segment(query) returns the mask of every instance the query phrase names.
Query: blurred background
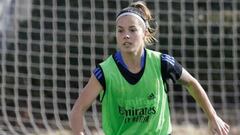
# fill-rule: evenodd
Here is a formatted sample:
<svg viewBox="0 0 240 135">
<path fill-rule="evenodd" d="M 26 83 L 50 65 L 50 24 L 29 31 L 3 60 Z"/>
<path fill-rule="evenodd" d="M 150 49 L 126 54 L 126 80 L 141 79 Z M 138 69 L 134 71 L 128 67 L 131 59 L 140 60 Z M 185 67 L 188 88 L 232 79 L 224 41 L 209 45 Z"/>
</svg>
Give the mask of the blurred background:
<svg viewBox="0 0 240 135">
<path fill-rule="evenodd" d="M 0 135 L 58 134 L 69 135 L 68 115 L 76 99 L 87 82 L 95 66 L 116 51 L 115 28 L 115 16 L 123 8 L 129 5 L 134 0 L 15 0 L 0 0 L 0 7 L 0 101 Z M 151 49 L 172 55 L 194 76 L 198 79 L 206 91 L 218 114 L 232 126 L 230 135 L 240 135 L 240 90 L 240 70 L 240 0 L 144 0 L 152 12 L 159 25 L 159 31 L 156 38 L 160 41 L 149 48 Z M 175 135 L 195 133 L 206 134 L 207 119 L 201 110 L 184 88 L 169 81 L 169 100 Z M 101 105 L 97 99 L 88 111 L 85 118 L 85 129 L 88 134 L 101 129 Z M 188 126 L 194 132 L 188 133 Z"/>
</svg>

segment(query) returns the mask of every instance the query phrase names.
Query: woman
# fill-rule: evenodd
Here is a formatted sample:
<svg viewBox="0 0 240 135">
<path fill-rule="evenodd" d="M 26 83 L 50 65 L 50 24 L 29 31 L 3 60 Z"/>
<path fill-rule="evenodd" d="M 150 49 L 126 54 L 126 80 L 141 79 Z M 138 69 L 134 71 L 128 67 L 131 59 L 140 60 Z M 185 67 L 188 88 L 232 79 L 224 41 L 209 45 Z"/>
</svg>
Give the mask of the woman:
<svg viewBox="0 0 240 135">
<path fill-rule="evenodd" d="M 133 135 L 137 134 L 166 135 L 171 134 L 172 130 L 170 119 L 170 115 L 168 101 L 164 83 L 167 79 L 171 79 L 175 82 L 179 82 L 187 88 L 190 93 L 201 107 L 207 116 L 209 123 L 210 130 L 215 134 L 222 135 L 227 135 L 229 131 L 229 127 L 216 113 L 203 89 L 197 80 L 190 75 L 173 57 L 168 55 L 146 49 L 145 46 L 154 42 L 155 40 L 154 35 L 155 29 L 150 26 L 153 21 L 150 11 L 143 2 L 135 2 L 128 7 L 122 10 L 118 15 L 116 21 L 116 33 L 117 43 L 119 50 L 99 65 L 96 68 L 88 83 L 83 89 L 72 110 L 70 117 L 70 124 L 74 135 L 82 135 L 84 131 L 83 126 L 83 118 L 85 112 L 99 94 L 101 92 L 102 110 L 102 124 L 103 130 L 106 135 Z"/>
</svg>

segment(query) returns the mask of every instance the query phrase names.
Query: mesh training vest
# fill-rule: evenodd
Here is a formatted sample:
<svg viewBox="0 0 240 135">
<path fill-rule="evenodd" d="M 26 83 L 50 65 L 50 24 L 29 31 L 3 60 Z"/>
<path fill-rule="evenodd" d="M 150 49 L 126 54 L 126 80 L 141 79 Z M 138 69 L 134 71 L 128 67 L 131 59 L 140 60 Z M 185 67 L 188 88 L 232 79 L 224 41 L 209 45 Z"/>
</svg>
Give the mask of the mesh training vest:
<svg viewBox="0 0 240 135">
<path fill-rule="evenodd" d="M 117 66 L 112 56 L 110 56 L 107 60 L 100 64 L 102 68 L 105 77 L 106 85 L 105 93 L 100 95 L 103 96 L 102 105 L 102 124 L 104 132 L 107 135 L 167 135 L 171 133 L 172 129 L 170 119 L 170 115 L 168 101 L 167 96 L 161 74 L 160 53 L 146 49 L 146 60 L 144 72 L 141 78 L 137 83 L 133 85 L 128 82 L 122 75 Z"/>
</svg>

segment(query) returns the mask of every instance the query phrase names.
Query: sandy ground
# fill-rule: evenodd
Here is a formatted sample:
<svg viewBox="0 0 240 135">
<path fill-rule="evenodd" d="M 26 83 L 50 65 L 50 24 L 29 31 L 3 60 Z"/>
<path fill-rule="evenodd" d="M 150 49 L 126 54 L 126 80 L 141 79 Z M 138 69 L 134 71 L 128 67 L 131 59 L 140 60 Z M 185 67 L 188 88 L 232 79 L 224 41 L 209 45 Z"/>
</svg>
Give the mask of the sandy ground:
<svg viewBox="0 0 240 135">
<path fill-rule="evenodd" d="M 182 126 L 184 125 L 179 126 L 173 125 L 173 131 L 172 135 L 210 135 L 212 134 L 209 134 L 208 129 L 207 127 L 196 127 L 188 125 Z M 50 133 L 44 133 L 40 135 L 72 135 L 72 134 L 69 130 L 65 130 L 63 131 L 57 131 Z M 240 135 L 240 127 L 231 127 L 231 131 L 230 131 L 229 135 Z M 102 132 L 101 132 L 94 130 L 92 131 L 92 135 L 103 135 Z"/>
</svg>

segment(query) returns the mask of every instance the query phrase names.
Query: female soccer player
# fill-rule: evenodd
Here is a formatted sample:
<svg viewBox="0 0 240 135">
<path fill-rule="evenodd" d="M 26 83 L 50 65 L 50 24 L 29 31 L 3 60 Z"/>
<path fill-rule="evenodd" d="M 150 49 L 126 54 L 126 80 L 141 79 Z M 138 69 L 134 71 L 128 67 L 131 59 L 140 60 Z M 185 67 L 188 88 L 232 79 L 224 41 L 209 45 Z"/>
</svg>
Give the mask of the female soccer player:
<svg viewBox="0 0 240 135">
<path fill-rule="evenodd" d="M 144 2 L 136 2 L 124 9 L 117 15 L 116 22 L 116 34 L 118 51 L 103 62 L 98 65 L 88 83 L 83 89 L 79 97 L 75 103 L 70 116 L 70 125 L 74 134 L 75 135 L 80 135 L 84 134 L 83 123 L 83 118 L 85 112 L 99 94 L 101 92 L 102 112 L 102 124 L 103 130 L 106 135 L 141 135 L 145 134 L 154 135 L 169 135 L 172 131 L 169 108 L 165 84 L 166 79 L 171 79 L 175 82 L 179 82 L 187 88 L 189 92 L 204 111 L 209 121 L 210 130 L 215 134 L 222 135 L 227 135 L 229 131 L 229 126 L 217 115 L 206 94 L 198 81 L 194 78 L 171 56 L 147 49 L 146 45 L 150 44 L 155 41 L 154 35 L 155 29 L 151 27 L 153 19 L 149 10 Z"/>
</svg>

